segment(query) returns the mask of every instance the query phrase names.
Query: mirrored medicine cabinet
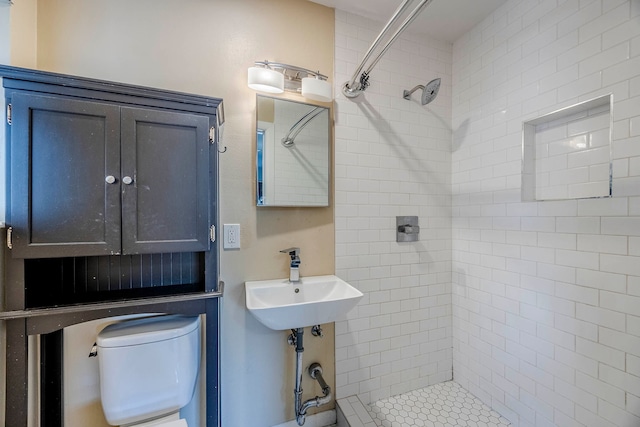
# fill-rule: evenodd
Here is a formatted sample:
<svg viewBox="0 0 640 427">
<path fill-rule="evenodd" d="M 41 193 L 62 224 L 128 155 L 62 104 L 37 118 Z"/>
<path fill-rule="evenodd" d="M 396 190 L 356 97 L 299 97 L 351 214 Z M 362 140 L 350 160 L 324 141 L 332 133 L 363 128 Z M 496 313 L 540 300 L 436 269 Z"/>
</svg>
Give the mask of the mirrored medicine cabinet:
<svg viewBox="0 0 640 427">
<path fill-rule="evenodd" d="M 329 206 L 330 150 L 330 127 L 329 108 L 278 98 L 257 95 L 256 108 L 256 144 L 257 206 L 324 207 Z"/>
</svg>

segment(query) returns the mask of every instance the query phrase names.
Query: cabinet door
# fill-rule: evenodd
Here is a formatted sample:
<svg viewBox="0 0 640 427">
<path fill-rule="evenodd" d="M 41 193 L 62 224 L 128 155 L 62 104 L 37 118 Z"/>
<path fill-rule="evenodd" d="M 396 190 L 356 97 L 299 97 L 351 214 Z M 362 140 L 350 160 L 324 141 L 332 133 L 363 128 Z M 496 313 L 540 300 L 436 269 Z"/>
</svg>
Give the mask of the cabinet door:
<svg viewBox="0 0 640 427">
<path fill-rule="evenodd" d="M 112 184 L 107 183 L 106 176 L 118 177 L 120 166 L 120 131 L 119 108 L 113 105 L 56 97 L 48 97 L 16 92 L 12 98 L 13 123 L 11 129 L 10 224 L 13 228 L 13 258 L 37 258 L 120 253 L 120 194 L 117 181 Z"/>
<path fill-rule="evenodd" d="M 207 116 L 137 108 L 121 107 L 122 195 L 123 210 L 122 217 L 122 251 L 128 254 L 170 252 L 205 251 L 209 249 L 209 121 Z"/>
</svg>

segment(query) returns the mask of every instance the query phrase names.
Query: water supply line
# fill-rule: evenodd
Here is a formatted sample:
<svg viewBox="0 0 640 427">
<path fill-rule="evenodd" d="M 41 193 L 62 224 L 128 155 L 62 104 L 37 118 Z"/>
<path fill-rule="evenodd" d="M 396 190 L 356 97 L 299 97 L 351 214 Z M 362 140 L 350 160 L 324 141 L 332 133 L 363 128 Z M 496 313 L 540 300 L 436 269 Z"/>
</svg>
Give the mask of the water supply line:
<svg viewBox="0 0 640 427">
<path fill-rule="evenodd" d="M 355 98 L 368 88 L 369 84 L 369 77 L 371 72 L 377 63 L 403 31 L 412 23 L 419 14 L 432 0 L 421 0 L 418 4 L 409 14 L 402 23 L 384 45 L 365 69 L 365 66 L 382 42 L 383 38 L 389 33 L 394 25 L 400 20 L 402 15 L 415 0 L 404 0 L 369 48 L 360 64 L 356 69 L 351 79 L 344 83 L 342 91 L 344 95 L 350 98 Z"/>
<path fill-rule="evenodd" d="M 296 380 L 294 392 L 294 406 L 298 425 L 303 425 L 305 420 L 305 415 L 300 415 L 300 411 L 303 391 L 301 386 L 302 380 L 302 356 L 304 351 L 303 344 L 304 328 L 299 328 L 293 331 L 293 336 L 296 354 Z"/>
<path fill-rule="evenodd" d="M 291 345 L 295 345 L 296 357 L 296 382 L 294 392 L 296 420 L 298 425 L 301 426 L 305 423 L 307 410 L 312 407 L 318 407 L 330 402 L 332 398 L 331 390 L 325 381 L 322 375 L 322 367 L 317 363 L 312 363 L 308 370 L 310 376 L 318 382 L 322 390 L 323 396 L 317 396 L 302 402 L 302 395 L 303 391 L 301 386 L 302 380 L 302 355 L 304 351 L 303 342 L 304 328 L 298 328 L 293 330 L 288 340 Z"/>
</svg>

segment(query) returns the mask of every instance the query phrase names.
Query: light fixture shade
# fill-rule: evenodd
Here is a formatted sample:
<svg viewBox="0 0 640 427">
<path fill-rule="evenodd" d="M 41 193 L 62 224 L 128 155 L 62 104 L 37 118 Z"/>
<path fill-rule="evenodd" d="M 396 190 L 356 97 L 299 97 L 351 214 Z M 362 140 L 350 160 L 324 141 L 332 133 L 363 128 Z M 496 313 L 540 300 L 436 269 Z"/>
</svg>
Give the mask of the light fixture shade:
<svg viewBox="0 0 640 427">
<path fill-rule="evenodd" d="M 302 79 L 301 93 L 304 97 L 312 100 L 324 102 L 328 102 L 332 100 L 332 86 L 328 81 L 313 77 L 307 77 Z"/>
<path fill-rule="evenodd" d="M 268 68 L 258 67 L 250 67 L 248 70 L 248 85 L 251 89 L 269 93 L 284 93 L 284 74 Z"/>
</svg>

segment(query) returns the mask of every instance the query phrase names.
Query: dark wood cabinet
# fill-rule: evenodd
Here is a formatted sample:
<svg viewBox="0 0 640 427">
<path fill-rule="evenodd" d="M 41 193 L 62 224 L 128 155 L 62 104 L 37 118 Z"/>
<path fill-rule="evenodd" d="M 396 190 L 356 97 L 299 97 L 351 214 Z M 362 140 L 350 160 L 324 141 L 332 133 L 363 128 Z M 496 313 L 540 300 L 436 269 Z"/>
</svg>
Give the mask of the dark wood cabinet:
<svg viewBox="0 0 640 427">
<path fill-rule="evenodd" d="M 144 108 L 127 107 L 96 101 L 79 100 L 62 96 L 55 97 L 19 92 L 12 95 L 11 164 L 11 195 L 12 257 L 31 258 L 205 251 L 209 249 L 210 224 L 209 205 L 209 116 Z"/>
<path fill-rule="evenodd" d="M 206 427 L 219 427 L 219 317 L 218 246 L 214 241 L 218 207 L 218 133 L 223 114 L 221 99 L 0 65 L 6 108 L 7 200 L 6 225 L 1 240 L 8 242 L 0 250 L 4 260 L 4 301 L 0 315 L 6 326 L 6 427 L 27 427 L 28 412 L 28 334 L 41 336 L 40 411 L 42 425 L 62 426 L 62 328 L 89 320 L 129 314 L 160 313 L 206 314 Z"/>
<path fill-rule="evenodd" d="M 14 93 L 11 99 L 10 181 L 9 223 L 12 228 L 12 256 L 18 258 L 39 258 L 57 256 L 98 255 L 120 252 L 120 229 L 121 207 L 119 187 L 106 184 L 104 177 L 120 169 L 120 114 L 118 106 L 103 103 L 23 93 Z"/>
<path fill-rule="evenodd" d="M 172 252 L 195 252 L 208 250 L 210 242 L 209 201 L 209 119 L 205 116 L 136 108 L 122 108 L 121 115 L 121 170 L 123 214 L 122 219 L 122 249 L 125 254 Z M 128 176 L 133 180 L 129 185 L 124 179 Z"/>
</svg>

